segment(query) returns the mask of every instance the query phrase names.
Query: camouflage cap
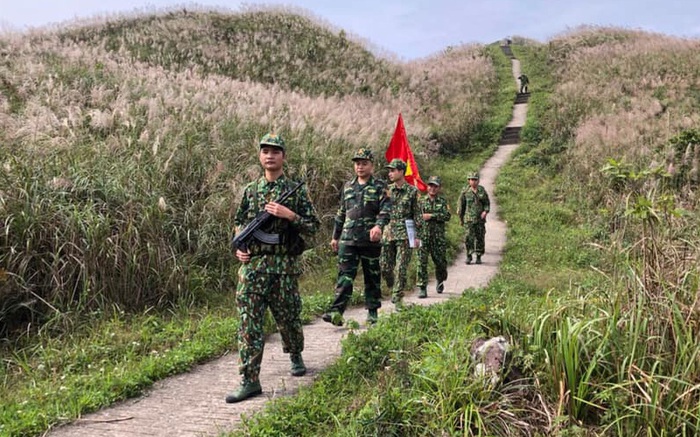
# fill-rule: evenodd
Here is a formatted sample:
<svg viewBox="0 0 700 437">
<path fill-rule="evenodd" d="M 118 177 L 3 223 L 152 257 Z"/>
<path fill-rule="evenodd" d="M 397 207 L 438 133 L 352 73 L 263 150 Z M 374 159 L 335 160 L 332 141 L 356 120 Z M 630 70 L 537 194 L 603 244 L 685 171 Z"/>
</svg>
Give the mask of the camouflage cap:
<svg viewBox="0 0 700 437">
<path fill-rule="evenodd" d="M 473 172 L 468 175 L 468 179 L 473 179 L 477 180 L 479 179 L 479 175 L 478 172 Z"/>
<path fill-rule="evenodd" d="M 405 171 L 407 167 L 405 162 L 399 158 L 395 158 L 384 167 L 388 168 L 400 170 L 401 170 Z"/>
<path fill-rule="evenodd" d="M 281 149 L 284 151 L 286 150 L 285 143 L 284 139 L 280 136 L 272 132 L 267 134 L 262 137 L 259 144 L 261 148 L 264 146 L 273 146 Z"/>
<path fill-rule="evenodd" d="M 441 178 L 438 176 L 430 176 L 427 183 L 428 185 L 432 185 L 441 186 Z"/>
<path fill-rule="evenodd" d="M 373 152 L 368 148 L 360 148 L 355 154 L 352 159 L 353 161 L 360 160 L 368 160 L 373 162 L 374 160 Z"/>
</svg>

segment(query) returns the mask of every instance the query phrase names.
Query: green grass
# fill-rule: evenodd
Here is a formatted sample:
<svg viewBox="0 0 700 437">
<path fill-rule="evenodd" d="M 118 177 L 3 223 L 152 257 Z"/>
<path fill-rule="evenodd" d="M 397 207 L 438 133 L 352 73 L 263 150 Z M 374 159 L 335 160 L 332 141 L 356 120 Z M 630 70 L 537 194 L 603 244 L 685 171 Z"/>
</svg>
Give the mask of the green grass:
<svg viewBox="0 0 700 437">
<path fill-rule="evenodd" d="M 594 30 L 540 44 L 513 45 L 532 89 L 522 146 L 499 175 L 494 195 L 508 224 L 508 242 L 500 272 L 485 289 L 465 291 L 462 298 L 429 308 L 416 308 L 384 318 L 367 333 L 347 337 L 341 358 L 298 396 L 276 400 L 263 412 L 247 419 L 240 434 L 251 435 L 696 435 L 700 429 L 700 381 L 697 308 L 698 258 L 694 149 L 684 145 L 698 134 L 667 114 L 692 117 L 694 89 L 687 81 L 668 82 L 666 72 L 695 74 L 691 45 L 661 40 L 659 45 L 645 45 L 645 36 L 626 31 L 597 34 Z M 233 293 L 236 264 L 229 250 L 229 220 L 237 191 L 257 162 L 238 158 L 268 126 L 265 122 L 199 117 L 213 101 L 178 88 L 152 88 L 124 72 L 112 58 L 70 60 L 68 52 L 50 49 L 47 36 L 33 40 L 40 54 L 12 50 L 0 88 L 9 97 L 7 109 L 18 121 L 39 103 L 31 97 L 78 90 L 46 101 L 42 108 L 58 120 L 54 132 L 34 123 L 31 138 L 18 129 L 2 131 L 0 210 L 5 218 L 0 234 L 0 329 L 18 334 L 2 343 L 0 434 L 37 435 L 53 425 L 141 392 L 156 380 L 233 350 L 237 323 Z M 445 115 L 444 122 L 414 142 L 422 175 L 439 174 L 452 206 L 468 172 L 479 168 L 493 152 L 500 132 L 510 118 L 515 86 L 508 61 L 493 44 L 480 51 L 490 57 L 497 77 L 485 73 L 465 86 L 467 96 L 482 85 L 478 114 L 469 113 L 469 103 L 439 98 L 440 82 L 425 72 L 424 85 L 409 88 L 384 61 L 372 62 L 359 78 L 291 75 L 283 66 L 257 71 L 256 52 L 268 64 L 276 46 L 285 43 L 270 27 L 289 26 L 305 35 L 291 40 L 290 59 L 315 66 L 353 49 L 349 70 L 370 53 L 345 42 L 345 35 L 323 30 L 315 53 L 304 33 L 314 28 L 306 18 L 256 14 L 248 34 L 228 27 L 240 18 L 201 13 L 194 18 L 178 13 L 62 33 L 59 39 L 75 39 L 85 51 L 97 40 L 112 48 L 125 47 L 137 59 L 175 70 L 194 62 L 199 73 L 252 79 L 315 95 L 351 95 L 368 104 L 408 93 L 420 104 L 438 103 L 422 116 Z M 290 160 L 289 172 L 306 178 L 324 221 L 324 230 L 303 258 L 304 321 L 319 315 L 332 299 L 336 263 L 326 244 L 339 184 L 351 169 L 335 161 L 357 146 L 349 136 L 333 137 L 308 120 L 284 123 L 283 133 L 305 147 Z M 504 335 L 513 342 L 510 368 L 525 377 L 493 386 L 474 376 L 468 348 L 474 337 Z M 268 44 L 240 54 L 245 72 L 227 58 L 209 57 L 216 38 L 246 38 L 260 31 L 271 34 Z M 134 100 L 155 94 L 154 89 L 185 96 L 151 112 L 153 102 L 121 107 L 124 96 L 106 91 L 119 83 Z M 589 119 L 604 113 L 612 132 L 638 120 L 644 135 L 618 135 L 611 146 Z M 674 181 L 663 168 L 648 168 L 668 148 L 682 165 Z M 461 230 L 454 219 L 448 226 L 450 260 L 461 246 Z M 157 22 L 176 31 L 160 35 L 153 52 L 145 49 Z M 191 36 L 184 43 L 208 47 L 207 51 L 177 51 L 178 32 Z M 656 90 L 636 85 L 648 79 L 647 74 L 663 82 Z M 579 89 L 565 77 L 581 71 Z M 160 124 L 161 116 L 179 127 L 170 131 Z M 17 82 L 29 70 L 38 71 L 32 80 Z M 601 56 L 580 65 L 593 48 Z M 441 147 L 428 151 L 422 143 L 437 141 Z M 586 143 L 581 130 L 601 139 Z M 126 36 L 135 28 L 144 32 L 130 41 Z M 623 87 L 602 86 L 619 77 Z M 600 87 L 593 98 L 581 90 Z M 598 148 L 621 153 L 604 157 Z M 29 324 L 28 332 L 11 330 Z"/>
<path fill-rule="evenodd" d="M 0 369 L 0 377 L 4 382 L 0 395 L 0 435 L 35 435 L 60 422 L 73 419 L 119 400 L 139 395 L 154 382 L 167 376 L 187 371 L 194 365 L 235 350 L 238 322 L 234 291 L 212 298 L 208 305 L 195 305 L 185 302 L 167 312 L 154 310 L 132 315 L 116 308 L 106 312 L 95 312 L 82 317 L 76 314 L 64 314 L 44 325 L 39 333 L 17 341 L 15 347 L 3 349 L 3 365 Z M 320 269 L 302 280 L 304 303 L 302 317 L 307 323 L 328 307 L 333 297 L 333 276 L 326 270 Z M 266 322 L 266 331 L 270 333 L 276 328 L 270 317 Z M 358 303 L 361 297 L 356 294 L 352 303 Z"/>
<path fill-rule="evenodd" d="M 344 341 L 342 358 L 314 385 L 302 391 L 298 397 L 276 401 L 262 413 L 252 416 L 237 435 L 434 435 L 441 432 L 452 435 L 695 435 L 700 421 L 697 408 L 698 354 L 694 317 L 685 306 L 688 291 L 697 285 L 697 275 L 688 270 L 685 287 L 673 288 L 670 283 L 652 281 L 643 265 L 661 256 L 652 244 L 644 244 L 646 255 L 637 260 L 635 245 L 619 251 L 593 214 L 580 214 L 585 204 L 560 170 L 558 153 L 544 123 L 549 106 L 547 92 L 540 87 L 529 131 L 542 141 L 525 144 L 499 176 L 496 191 L 502 215 L 508 224 L 508 244 L 499 275 L 484 290 L 467 290 L 462 298 L 429 308 L 415 308 L 384 319 L 367 333 Z M 525 378 L 492 387 L 473 376 L 467 347 L 474 337 L 501 334 L 514 342 L 511 365 Z M 674 215 L 644 214 L 633 211 L 628 215 L 629 226 L 643 225 L 652 241 L 662 242 L 667 232 L 673 235 Z M 445 173 L 461 167 L 459 162 L 445 162 Z M 668 220 L 667 227 L 650 226 L 658 220 Z"/>
<path fill-rule="evenodd" d="M 228 305 L 196 309 L 185 307 L 174 309 L 171 314 L 154 313 L 131 317 L 116 308 L 111 314 L 93 314 L 79 326 L 74 327 L 73 334 L 50 336 L 50 324 L 44 327 L 46 333 L 29 341 L 26 347 L 3 351 L 2 378 L 5 382 L 0 393 L 2 401 L 0 435 L 34 435 L 45 431 L 51 425 L 110 404 L 118 400 L 138 395 L 155 381 L 170 375 L 185 371 L 195 364 L 228 351 L 236 335 L 238 323 L 229 301 Z M 224 309 L 231 311 L 228 315 Z"/>
<path fill-rule="evenodd" d="M 298 396 L 273 402 L 264 412 L 249 419 L 243 430 L 233 435 L 432 435 L 442 432 L 457 434 L 509 435 L 513 432 L 544 432 L 547 419 L 538 405 L 532 403 L 524 393 L 534 393 L 535 357 L 527 339 L 531 323 L 553 288 L 567 290 L 570 284 L 570 275 L 557 274 L 543 283 L 542 278 L 562 264 L 570 265 L 569 272 L 584 278 L 590 275 L 587 263 L 581 260 L 581 237 L 577 233 L 567 205 L 553 204 L 549 197 L 556 184 L 533 174 L 516 161 L 498 179 L 497 196 L 510 230 L 508 248 L 501 271 L 489 287 L 483 290 L 467 290 L 463 298 L 427 308 L 415 308 L 384 319 L 365 335 L 353 336 L 344 342 L 342 357 L 312 386 L 302 390 Z M 504 335 L 514 340 L 513 363 L 529 375 L 529 379 L 493 390 L 486 382 L 473 377 L 473 365 L 468 355 L 471 341 L 478 336 Z M 442 175 L 463 175 L 466 166 L 463 161 L 445 159 L 441 164 Z M 501 76 L 503 83 L 513 80 L 507 69 Z M 532 260 L 526 253 L 547 251 Z M 512 94 L 504 94 L 504 99 L 512 102 Z M 523 419 L 516 426 L 513 418 Z M 548 248 L 550 242 L 556 242 L 556 246 Z M 557 254 L 555 260 L 546 255 Z M 535 209 L 538 215 L 527 214 Z M 596 258 L 592 253 L 588 262 Z"/>
</svg>

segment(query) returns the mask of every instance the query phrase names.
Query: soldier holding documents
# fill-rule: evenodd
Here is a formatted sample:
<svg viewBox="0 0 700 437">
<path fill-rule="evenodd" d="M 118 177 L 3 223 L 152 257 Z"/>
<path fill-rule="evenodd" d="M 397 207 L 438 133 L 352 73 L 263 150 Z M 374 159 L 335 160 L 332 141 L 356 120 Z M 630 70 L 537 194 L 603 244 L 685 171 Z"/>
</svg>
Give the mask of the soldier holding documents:
<svg viewBox="0 0 700 437">
<path fill-rule="evenodd" d="M 390 220 L 384 231 L 382 237 L 382 248 L 381 259 L 382 275 L 385 279 L 388 287 L 392 290 L 392 301 L 399 310 L 403 305 L 404 292 L 407 287 L 407 272 L 412 256 L 412 248 L 418 247 L 420 243 L 418 236 L 423 224 L 423 220 L 418 201 L 418 190 L 413 186 L 408 184 L 405 179 L 406 163 L 398 157 L 385 166 L 389 171 L 389 178 L 392 182 L 387 189 L 391 204 Z M 409 233 L 413 232 L 413 239 Z"/>
</svg>

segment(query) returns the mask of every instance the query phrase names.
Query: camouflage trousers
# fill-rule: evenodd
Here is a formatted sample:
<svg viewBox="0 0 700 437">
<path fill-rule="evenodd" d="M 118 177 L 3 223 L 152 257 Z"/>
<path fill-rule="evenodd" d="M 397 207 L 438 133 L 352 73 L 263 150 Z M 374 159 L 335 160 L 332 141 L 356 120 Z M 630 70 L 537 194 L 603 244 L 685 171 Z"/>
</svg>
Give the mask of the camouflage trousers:
<svg viewBox="0 0 700 437">
<path fill-rule="evenodd" d="M 239 372 L 245 380 L 253 382 L 258 381 L 263 354 L 264 344 L 264 325 L 265 311 L 269 308 L 282 338 L 283 349 L 284 353 L 301 353 L 304 348 L 304 340 L 301 317 L 302 302 L 298 289 L 298 275 L 276 274 L 269 274 L 247 270 L 244 264 L 239 271 L 239 280 L 237 288 L 237 303 L 240 320 L 238 336 L 239 359 L 240 363 Z"/>
<path fill-rule="evenodd" d="M 365 308 L 370 309 L 376 309 L 381 307 L 381 283 L 380 260 L 381 246 L 377 245 L 371 246 L 357 246 L 347 245 L 340 243 L 338 258 L 338 276 L 335 291 L 335 299 L 329 311 L 337 311 L 343 314 L 353 291 L 353 283 L 361 263 L 364 281 Z"/>
<path fill-rule="evenodd" d="M 466 231 L 465 238 L 465 247 L 468 256 L 473 254 L 482 255 L 485 251 L 485 236 L 486 230 L 485 225 L 485 221 L 477 221 L 473 222 L 467 222 L 464 226 Z"/>
<path fill-rule="evenodd" d="M 382 243 L 381 261 L 382 276 L 385 278 L 387 286 L 391 289 L 393 299 L 400 299 L 404 297 L 404 292 L 407 288 L 407 273 L 410 263 L 412 255 L 412 250 L 409 246 L 408 240 L 395 240 Z"/>
<path fill-rule="evenodd" d="M 417 277 L 417 285 L 422 288 L 427 287 L 428 281 L 428 269 L 429 257 L 431 257 L 435 265 L 436 280 L 438 283 L 443 282 L 447 279 L 446 242 L 444 235 L 437 236 L 431 235 L 421 240 L 421 245 L 419 249 L 419 259 Z"/>
</svg>

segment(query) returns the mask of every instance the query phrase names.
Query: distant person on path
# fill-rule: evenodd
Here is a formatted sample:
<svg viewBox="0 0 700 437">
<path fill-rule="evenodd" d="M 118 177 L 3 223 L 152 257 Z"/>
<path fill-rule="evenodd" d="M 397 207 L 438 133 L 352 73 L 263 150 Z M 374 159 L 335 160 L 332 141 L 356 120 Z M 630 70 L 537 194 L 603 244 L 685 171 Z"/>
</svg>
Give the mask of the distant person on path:
<svg viewBox="0 0 700 437">
<path fill-rule="evenodd" d="M 528 91 L 529 78 L 524 74 L 521 74 L 518 78 L 520 82 L 520 94 L 527 93 Z"/>
<path fill-rule="evenodd" d="M 459 207 L 457 213 L 461 224 L 465 229 L 466 233 L 465 238 L 465 244 L 467 255 L 466 260 L 466 264 L 472 264 L 472 255 L 476 255 L 476 264 L 482 264 L 481 258 L 485 251 L 485 230 L 486 217 L 490 210 L 490 204 L 489 197 L 484 187 L 479 184 L 479 177 L 478 173 L 471 173 L 468 178 L 468 186 L 463 189 L 458 200 Z"/>
<path fill-rule="evenodd" d="M 419 204 L 424 222 L 419 251 L 419 260 L 417 284 L 419 288 L 419 298 L 427 298 L 428 268 L 429 256 L 432 257 L 435 267 L 437 285 L 435 291 L 439 294 L 444 291 L 444 282 L 447 278 L 447 270 L 446 251 L 447 245 L 445 229 L 445 225 L 451 218 L 448 202 L 441 193 L 441 179 L 437 176 L 431 176 L 427 182 L 428 194 L 420 199 Z"/>
<path fill-rule="evenodd" d="M 259 143 L 259 161 L 264 170 L 264 175 L 246 186 L 234 220 L 237 234 L 263 210 L 274 216 L 262 229 L 268 236 L 279 238 L 275 243 L 265 243 L 253 238 L 245 250 L 237 249 L 236 256 L 242 263 L 238 272 L 237 303 L 240 320 L 238 336 L 241 382 L 240 386 L 226 397 L 226 403 L 234 403 L 262 393 L 259 376 L 264 347 L 263 325 L 265 312 L 269 308 L 280 332 L 284 352 L 290 354 L 292 376 L 302 376 L 307 372 L 301 354 L 304 348 L 301 314 L 302 303 L 298 288 L 298 278 L 301 272 L 299 257 L 305 244 L 299 234 L 310 235 L 317 231 L 319 222 L 305 186 L 301 187 L 281 204 L 273 201 L 299 184 L 284 175 L 283 166 L 286 156 L 285 141 L 279 136 L 271 133 L 264 136 Z"/>
<path fill-rule="evenodd" d="M 364 277 L 365 305 L 368 311 L 367 324 L 376 323 L 378 316 L 377 312 L 381 305 L 381 282 L 380 259 L 382 230 L 389 220 L 390 202 L 387 196 L 385 182 L 374 177 L 374 156 L 369 148 L 361 148 L 355 154 L 352 159 L 356 176 L 344 184 L 340 200 L 340 205 L 336 213 L 334 231 L 330 244 L 333 251 L 338 252 L 338 274 L 335 291 L 335 299 L 328 311 L 322 315 L 322 320 L 342 327 L 343 321 L 342 317 L 353 291 L 353 283 L 361 263 Z"/>
<path fill-rule="evenodd" d="M 412 248 L 419 246 L 420 242 L 418 236 L 423 224 L 423 220 L 418 201 L 418 189 L 406 183 L 405 179 L 406 163 L 399 158 L 395 158 L 385 167 L 389 169 L 389 178 L 392 182 L 388 188 L 389 197 L 391 201 L 391 209 L 390 220 L 383 233 L 381 258 L 382 274 L 392 293 L 392 302 L 400 309 L 403 304 L 404 291 L 407 287 L 407 273 L 412 255 Z M 414 234 L 413 241 L 409 241 L 407 220 L 412 221 Z"/>
</svg>

